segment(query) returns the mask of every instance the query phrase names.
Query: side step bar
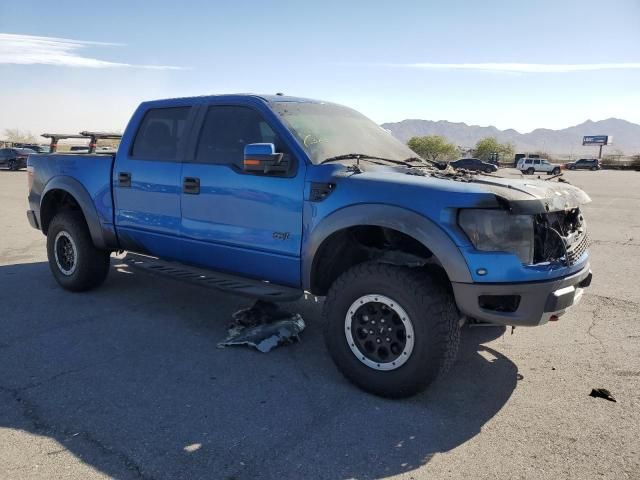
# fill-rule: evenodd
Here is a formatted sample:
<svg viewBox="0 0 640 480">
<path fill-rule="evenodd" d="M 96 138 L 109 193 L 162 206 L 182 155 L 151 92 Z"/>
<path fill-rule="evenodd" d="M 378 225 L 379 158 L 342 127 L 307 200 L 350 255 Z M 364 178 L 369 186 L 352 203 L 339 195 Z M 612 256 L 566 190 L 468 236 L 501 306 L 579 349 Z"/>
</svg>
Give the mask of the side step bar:
<svg viewBox="0 0 640 480">
<path fill-rule="evenodd" d="M 134 269 L 139 269 L 150 273 L 179 280 L 204 287 L 213 288 L 234 294 L 273 301 L 295 301 L 305 293 L 301 290 L 264 281 L 255 280 L 178 263 L 165 261 L 152 257 L 136 254 L 128 253 L 121 261 Z"/>
</svg>

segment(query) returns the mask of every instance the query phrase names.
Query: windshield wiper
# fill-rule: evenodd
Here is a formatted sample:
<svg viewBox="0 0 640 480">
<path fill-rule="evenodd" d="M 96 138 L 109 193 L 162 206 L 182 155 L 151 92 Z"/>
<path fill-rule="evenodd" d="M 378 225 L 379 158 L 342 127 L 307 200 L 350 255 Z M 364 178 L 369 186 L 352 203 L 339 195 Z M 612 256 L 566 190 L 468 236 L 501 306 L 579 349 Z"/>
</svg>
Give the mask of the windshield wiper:
<svg viewBox="0 0 640 480">
<path fill-rule="evenodd" d="M 438 167 L 438 162 L 432 160 L 426 159 L 419 157 L 410 157 L 406 159 L 403 161 L 408 162 L 418 162 L 422 163 L 426 162 L 427 163 L 435 166 Z"/>
<path fill-rule="evenodd" d="M 390 163 L 409 167 L 413 167 L 413 165 L 407 161 L 394 160 L 375 156 L 365 154 L 353 153 L 341 155 L 327 158 L 320 162 L 320 164 L 330 163 L 331 162 L 350 159 L 354 159 L 358 161 L 362 159 L 365 160 L 378 160 Z M 380 164 L 376 162 L 370 162 L 374 163 Z"/>
</svg>

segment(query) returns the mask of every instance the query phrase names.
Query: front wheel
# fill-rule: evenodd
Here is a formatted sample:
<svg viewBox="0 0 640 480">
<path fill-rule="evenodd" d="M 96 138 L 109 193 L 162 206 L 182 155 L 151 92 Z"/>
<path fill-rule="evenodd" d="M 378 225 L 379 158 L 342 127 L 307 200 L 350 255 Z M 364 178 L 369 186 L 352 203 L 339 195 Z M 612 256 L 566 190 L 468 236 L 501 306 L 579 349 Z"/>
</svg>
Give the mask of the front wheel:
<svg viewBox="0 0 640 480">
<path fill-rule="evenodd" d="M 595 167 L 591 167 L 591 171 L 596 171 L 597 169 L 597 167 L 593 166 Z"/>
<path fill-rule="evenodd" d="M 47 250 L 50 269 L 58 283 L 65 289 L 76 292 L 89 290 L 98 286 L 103 283 L 108 274 L 110 263 L 110 252 L 95 248 L 82 213 L 75 211 L 64 211 L 59 213 L 52 219 L 47 232 Z"/>
<path fill-rule="evenodd" d="M 535 173 L 535 169 L 531 167 L 526 170 L 526 172 L 527 174 L 532 175 Z"/>
<path fill-rule="evenodd" d="M 560 174 L 561 171 L 559 167 L 558 169 L 557 167 L 553 169 L 551 173 L 554 175 L 556 175 Z"/>
<path fill-rule="evenodd" d="M 338 368 L 350 381 L 366 391 L 382 396 L 398 398 L 411 396 L 423 390 L 448 370 L 455 361 L 460 337 L 459 316 L 452 295 L 433 277 L 423 271 L 386 264 L 364 263 L 351 268 L 334 282 L 325 301 L 323 313 L 325 324 L 325 339 L 327 347 Z"/>
<path fill-rule="evenodd" d="M 8 169 L 11 171 L 17 171 L 18 169 L 18 164 L 16 160 L 13 159 L 8 161 Z"/>
</svg>

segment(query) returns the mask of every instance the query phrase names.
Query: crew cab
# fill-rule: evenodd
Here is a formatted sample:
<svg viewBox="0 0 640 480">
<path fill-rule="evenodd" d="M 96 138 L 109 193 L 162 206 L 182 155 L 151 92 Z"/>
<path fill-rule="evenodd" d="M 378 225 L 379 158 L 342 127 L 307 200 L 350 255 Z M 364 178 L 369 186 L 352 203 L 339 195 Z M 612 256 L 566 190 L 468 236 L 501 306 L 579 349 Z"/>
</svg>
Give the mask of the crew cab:
<svg viewBox="0 0 640 480">
<path fill-rule="evenodd" d="M 133 251 L 132 262 L 197 284 L 274 301 L 297 298 L 306 291 L 324 298 L 325 339 L 330 355 L 347 378 L 367 391 L 390 397 L 409 396 L 424 389 L 451 366 L 458 348 L 461 326 L 468 318 L 502 325 L 537 326 L 558 318 L 578 301 L 591 280 L 586 223 L 580 207 L 591 199 L 581 190 L 564 182 L 506 178 L 461 170 L 435 168 L 379 126 L 354 110 L 332 103 L 280 95 L 268 96 L 242 94 L 159 100 L 142 103 L 131 118 L 116 154 L 53 154 L 28 157 L 29 223 L 46 235 L 50 269 L 60 286 L 74 292 L 97 288 L 108 276 L 112 251 Z"/>
<path fill-rule="evenodd" d="M 544 172 L 548 174 L 558 175 L 561 171 L 561 165 L 553 164 L 548 161 L 544 159 L 536 158 L 521 158 L 518 162 L 516 168 L 520 170 L 523 174 L 533 174 L 536 172 Z"/>
</svg>

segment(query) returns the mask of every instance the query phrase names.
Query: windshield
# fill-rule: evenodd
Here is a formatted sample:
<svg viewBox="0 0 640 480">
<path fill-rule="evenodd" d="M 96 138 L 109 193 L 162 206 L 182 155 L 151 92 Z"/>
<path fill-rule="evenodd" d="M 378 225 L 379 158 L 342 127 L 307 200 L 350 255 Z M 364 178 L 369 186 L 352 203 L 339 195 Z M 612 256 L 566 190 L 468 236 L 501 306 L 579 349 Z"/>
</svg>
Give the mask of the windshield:
<svg viewBox="0 0 640 480">
<path fill-rule="evenodd" d="M 395 138 L 387 131 L 363 115 L 351 109 L 339 105 L 327 103 L 295 102 L 274 102 L 272 107 L 304 147 L 313 163 L 318 164 L 324 160 L 333 157 L 353 153 L 363 154 L 400 161 L 417 156 L 414 152 Z"/>
</svg>

